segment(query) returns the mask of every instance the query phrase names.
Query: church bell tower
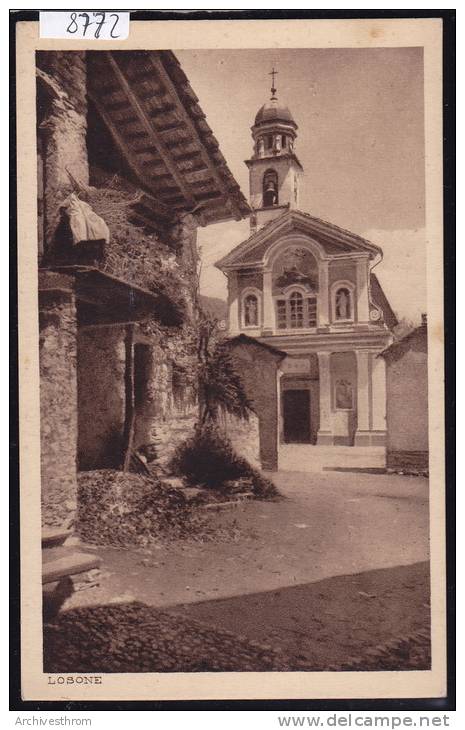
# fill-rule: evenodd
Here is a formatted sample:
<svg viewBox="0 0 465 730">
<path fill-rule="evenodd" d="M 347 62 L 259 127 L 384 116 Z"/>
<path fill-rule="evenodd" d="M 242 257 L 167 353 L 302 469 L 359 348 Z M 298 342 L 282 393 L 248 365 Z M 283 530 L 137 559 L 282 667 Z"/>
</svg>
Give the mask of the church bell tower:
<svg viewBox="0 0 465 730">
<path fill-rule="evenodd" d="M 294 148 L 298 128 L 288 108 L 278 102 L 275 80 L 277 73 L 274 69 L 269 73 L 272 77 L 271 98 L 258 111 L 251 129 L 254 145 L 253 155 L 246 163 L 249 169 L 250 202 L 252 210 L 250 219 L 252 232 L 256 230 L 280 215 L 287 209 L 298 208 L 299 202 L 299 182 L 303 169 L 295 153 Z"/>
</svg>

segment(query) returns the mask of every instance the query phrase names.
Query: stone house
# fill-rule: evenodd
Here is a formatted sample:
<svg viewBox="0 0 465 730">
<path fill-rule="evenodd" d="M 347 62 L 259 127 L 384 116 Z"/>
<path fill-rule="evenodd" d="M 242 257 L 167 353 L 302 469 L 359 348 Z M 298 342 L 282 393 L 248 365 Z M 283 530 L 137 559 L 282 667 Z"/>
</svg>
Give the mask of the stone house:
<svg viewBox="0 0 465 730">
<path fill-rule="evenodd" d="M 387 468 L 398 471 L 427 471 L 429 451 L 428 430 L 428 352 L 426 315 L 423 315 L 421 325 L 399 340 L 393 343 L 378 356 L 386 362 L 387 384 Z"/>
<path fill-rule="evenodd" d="M 250 181 L 251 229 L 249 237 L 215 264 L 228 279 L 229 336 L 234 339 L 245 335 L 266 348 L 252 348 L 258 380 L 263 366 L 270 378 L 270 396 L 258 405 L 261 437 L 260 452 L 266 454 L 265 463 L 292 469 L 298 461 L 301 469 L 329 466 L 383 467 L 385 463 L 386 437 L 386 384 L 385 361 L 377 356 L 391 343 L 396 318 L 373 270 L 382 259 L 382 249 L 359 236 L 298 209 L 302 167 L 296 153 L 297 125 L 289 109 L 280 103 L 273 87 L 271 99 L 259 109 L 252 127 L 253 153 L 247 163 Z M 267 367 L 271 352 L 285 354 L 275 361 L 274 373 Z M 254 397 L 256 377 L 250 385 L 249 396 Z"/>
<path fill-rule="evenodd" d="M 41 440 L 42 509 L 44 524 L 59 525 L 69 523 L 76 508 L 77 470 L 120 467 L 131 450 L 156 444 L 165 454 L 189 434 L 195 420 L 195 385 L 192 381 L 198 289 L 196 227 L 246 216 L 250 210 L 229 170 L 192 89 L 174 54 L 169 51 L 93 52 L 37 52 L 37 113 Z"/>
</svg>

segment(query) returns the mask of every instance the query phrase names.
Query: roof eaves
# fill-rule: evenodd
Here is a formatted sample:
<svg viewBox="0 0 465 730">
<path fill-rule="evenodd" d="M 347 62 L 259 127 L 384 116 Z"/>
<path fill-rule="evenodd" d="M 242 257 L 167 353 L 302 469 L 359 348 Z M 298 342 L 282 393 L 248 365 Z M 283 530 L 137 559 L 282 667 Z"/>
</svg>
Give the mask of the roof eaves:
<svg viewBox="0 0 465 730">
<path fill-rule="evenodd" d="M 219 173 L 219 178 L 223 178 L 223 190 L 236 214 L 232 214 L 230 218 L 242 219 L 250 214 L 250 207 L 238 184 L 228 166 L 218 142 L 211 129 L 197 97 L 191 86 L 187 76 L 183 70 L 179 61 L 172 51 L 158 51 L 164 67 L 178 93 L 179 97 L 199 136 L 200 142 L 209 158 L 212 165 Z M 203 203 L 203 208 L 208 208 L 208 203 Z M 198 110 L 194 114 L 194 106 Z M 223 215 L 222 220 L 228 220 Z"/>
<path fill-rule="evenodd" d="M 399 323 L 396 315 L 390 304 L 388 299 L 375 273 L 371 272 L 370 275 L 370 284 L 372 288 L 374 287 L 378 291 L 372 292 L 372 293 L 376 303 L 384 310 L 386 310 L 387 316 L 385 320 L 391 330 Z M 379 292 L 382 301 L 376 302 L 376 296 Z"/>
<path fill-rule="evenodd" d="M 397 340 L 392 343 L 377 355 L 377 357 L 384 357 L 394 353 L 407 344 L 412 339 L 418 334 L 425 332 L 426 334 L 426 329 L 425 325 L 420 325 L 415 328 L 398 340 Z"/>
<path fill-rule="evenodd" d="M 257 339 L 249 336 L 244 333 L 242 333 L 234 337 L 230 338 L 225 341 L 225 344 L 230 345 L 237 344 L 252 345 L 260 347 L 266 350 L 272 354 L 280 358 L 280 359 L 284 359 L 287 355 L 287 353 Z"/>
<path fill-rule="evenodd" d="M 260 229 L 251 234 L 249 237 L 240 243 L 231 251 L 215 263 L 215 266 L 220 269 L 234 264 L 238 256 L 249 248 L 250 243 L 256 239 L 254 245 L 258 245 L 266 235 L 274 226 L 278 227 L 278 221 L 281 222 L 284 217 L 289 215 L 291 211 L 287 210 L 276 218 L 269 221 Z"/>
<path fill-rule="evenodd" d="M 89 77 L 93 80 L 89 93 L 112 136 L 119 137 L 118 143 L 139 186 L 178 213 L 194 212 L 200 224 L 213 223 L 223 220 L 239 220 L 250 214 L 250 208 L 229 168 L 202 110 L 199 101 L 173 51 L 138 51 L 132 57 L 132 63 L 154 68 L 151 75 L 144 74 L 142 101 L 147 98 L 147 86 L 154 97 L 161 94 L 160 88 L 169 96 L 171 104 L 184 124 L 186 133 L 167 144 L 160 135 L 159 125 L 152 120 L 146 104 L 141 102 L 139 81 L 131 81 L 127 65 L 121 61 L 131 55 L 124 51 L 89 52 L 89 62 L 96 65 Z M 134 144 L 128 142 L 127 133 L 120 115 L 109 105 L 102 102 L 102 91 L 109 78 L 123 89 L 128 108 L 132 105 L 153 144 L 148 153 L 154 165 L 165 167 L 179 193 L 177 203 L 171 204 L 172 191 L 163 191 L 159 185 L 149 182 L 141 167 Z M 185 168 L 181 168 L 174 153 L 177 148 L 186 150 L 187 141 L 194 151 L 202 160 L 206 186 L 201 194 Z"/>
<path fill-rule="evenodd" d="M 342 235 L 347 239 L 346 243 L 360 246 L 371 252 L 381 253 L 380 247 L 361 237 L 324 220 L 313 216 L 305 212 L 294 209 L 292 210 L 287 210 L 281 215 L 265 224 L 260 230 L 254 233 L 236 247 L 224 257 L 215 263 L 216 268 L 221 269 L 235 263 L 238 256 L 243 252 L 249 248 L 250 244 L 257 245 L 261 242 L 263 237 L 267 235 L 275 226 L 277 229 L 287 215 L 290 218 L 302 218 L 308 221 L 325 227 L 327 232 L 334 232 L 335 235 Z"/>
<path fill-rule="evenodd" d="M 295 210 L 294 212 L 317 224 L 324 226 L 330 231 L 343 236 L 348 239 L 348 242 L 359 245 L 367 249 L 381 252 L 381 248 L 364 238 L 335 224 L 320 218 L 311 215 L 303 211 L 299 211 Z"/>
</svg>

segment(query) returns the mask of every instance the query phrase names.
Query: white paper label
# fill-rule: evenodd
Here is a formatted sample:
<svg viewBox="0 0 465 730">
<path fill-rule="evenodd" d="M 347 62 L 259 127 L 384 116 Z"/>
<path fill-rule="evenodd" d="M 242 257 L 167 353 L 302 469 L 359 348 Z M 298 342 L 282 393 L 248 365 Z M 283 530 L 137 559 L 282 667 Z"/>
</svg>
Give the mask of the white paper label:
<svg viewBox="0 0 465 730">
<path fill-rule="evenodd" d="M 123 40 L 129 37 L 129 12 L 109 11 L 77 11 L 49 12 L 40 12 L 40 38 L 89 40 Z"/>
</svg>

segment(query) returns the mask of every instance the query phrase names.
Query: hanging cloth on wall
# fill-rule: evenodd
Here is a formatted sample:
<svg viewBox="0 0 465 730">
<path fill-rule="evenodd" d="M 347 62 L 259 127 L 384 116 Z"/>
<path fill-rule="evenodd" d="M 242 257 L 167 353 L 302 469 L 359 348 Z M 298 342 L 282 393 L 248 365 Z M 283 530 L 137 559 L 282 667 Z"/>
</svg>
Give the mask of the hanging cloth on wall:
<svg viewBox="0 0 465 730">
<path fill-rule="evenodd" d="M 68 217 L 70 227 L 73 239 L 73 244 L 76 245 L 84 241 L 89 241 L 104 240 L 107 244 L 110 239 L 110 232 L 108 227 L 104 220 L 95 212 L 89 204 L 79 199 L 75 193 L 71 193 L 62 205 Z"/>
</svg>

